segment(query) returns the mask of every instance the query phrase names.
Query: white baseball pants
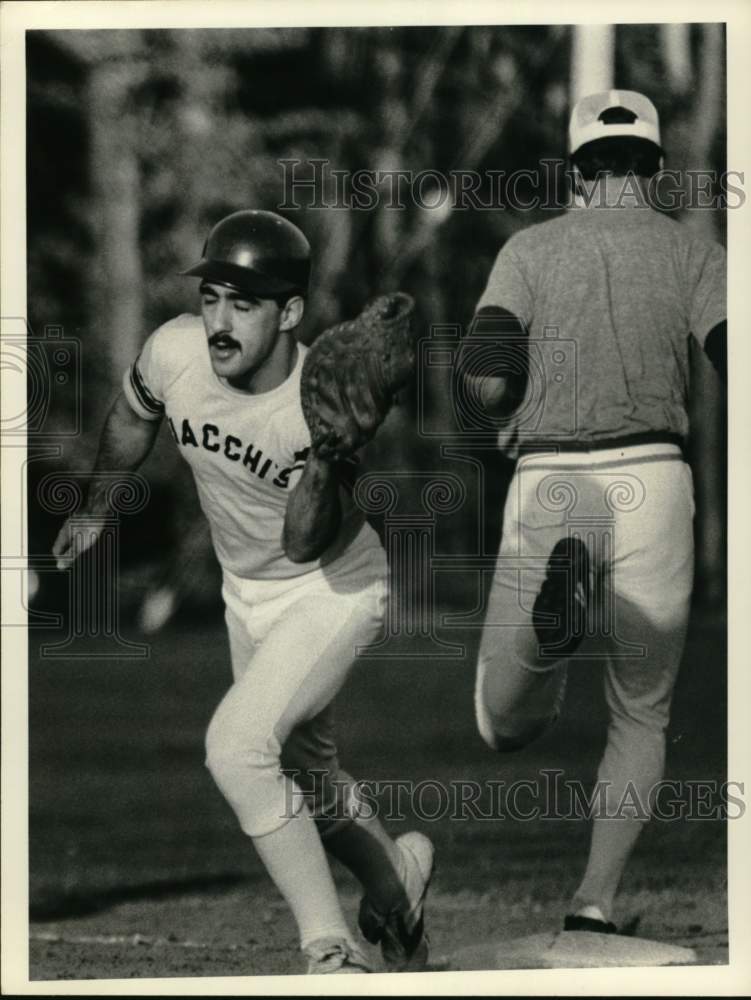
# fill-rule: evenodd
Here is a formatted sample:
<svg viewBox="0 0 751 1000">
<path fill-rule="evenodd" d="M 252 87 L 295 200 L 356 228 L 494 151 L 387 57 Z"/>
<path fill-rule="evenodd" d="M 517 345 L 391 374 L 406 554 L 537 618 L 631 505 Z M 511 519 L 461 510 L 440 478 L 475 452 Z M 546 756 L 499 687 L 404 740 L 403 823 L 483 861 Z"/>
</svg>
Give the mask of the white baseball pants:
<svg viewBox="0 0 751 1000">
<path fill-rule="evenodd" d="M 246 833 L 257 838 L 278 829 L 300 809 L 304 794 L 323 836 L 337 828 L 355 810 L 352 779 L 339 768 L 333 729 L 332 699 L 340 689 L 356 659 L 357 649 L 373 642 L 381 633 L 386 597 L 386 558 L 380 545 L 376 544 L 349 558 L 292 580 L 249 581 L 225 573 L 223 590 L 230 643 L 234 682 L 215 712 L 206 734 L 207 765 Z"/>
<path fill-rule="evenodd" d="M 673 689 L 684 646 L 693 578 L 693 484 L 690 470 L 676 445 L 654 444 L 598 451 L 527 456 L 519 461 L 507 500 L 500 553 L 492 584 L 478 662 L 475 697 L 478 729 L 489 746 L 502 751 L 520 748 L 544 731 L 558 715 L 569 664 L 581 669 L 604 668 L 604 687 L 609 716 L 606 745 L 597 776 L 606 790 L 607 814 L 614 817 L 630 783 L 647 809 L 650 789 L 664 776 L 665 737 Z M 586 543 L 591 562 L 593 595 L 586 638 L 569 660 L 552 661 L 540 656 L 540 645 L 532 624 L 532 607 L 545 577 L 547 561 L 557 540 L 574 535 Z M 632 823 L 618 826 L 595 818 L 589 867 L 575 898 L 578 903 L 593 903 L 608 913 L 626 860 L 640 828 Z"/>
</svg>

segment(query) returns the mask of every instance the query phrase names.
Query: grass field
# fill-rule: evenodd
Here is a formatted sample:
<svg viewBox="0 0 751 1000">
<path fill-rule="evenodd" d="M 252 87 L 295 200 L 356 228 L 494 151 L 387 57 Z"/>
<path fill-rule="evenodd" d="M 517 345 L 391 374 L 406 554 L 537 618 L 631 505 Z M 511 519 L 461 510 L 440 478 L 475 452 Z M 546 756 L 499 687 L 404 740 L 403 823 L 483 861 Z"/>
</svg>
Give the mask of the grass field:
<svg viewBox="0 0 751 1000">
<path fill-rule="evenodd" d="M 33 633 L 30 654 L 30 815 L 31 979 L 274 974 L 301 971 L 291 919 L 203 765 L 203 734 L 214 707 L 229 682 L 228 652 L 220 623 L 169 626 L 156 637 L 148 661 L 42 660 L 37 651 L 45 633 Z M 542 768 L 562 768 L 566 780 L 592 781 L 604 734 L 604 709 L 598 670 L 584 666 L 571 676 L 564 716 L 557 728 L 524 752 L 503 757 L 492 754 L 476 734 L 472 708 L 473 671 L 470 660 L 397 657 L 390 660 L 362 660 L 339 697 L 341 759 L 349 771 L 369 781 L 481 782 L 539 778 Z M 451 818 L 433 785 L 425 785 L 419 817 L 415 798 L 402 797 L 403 817 L 387 824 L 395 834 L 417 827 L 432 836 L 439 863 L 427 910 L 435 969 L 445 967 L 445 956 L 464 945 L 556 929 L 581 872 L 588 839 L 587 821 Z M 623 884 L 615 920 L 642 936 L 694 947 L 703 963 L 727 963 L 726 825 L 722 820 L 652 822 L 644 832 Z M 696 615 L 678 685 L 669 736 L 668 778 L 723 781 L 726 774 L 726 693 L 723 624 Z M 354 920 L 358 898 L 356 884 L 343 869 L 335 869 L 348 913 Z M 402 652 L 426 652 L 416 638 Z"/>
</svg>

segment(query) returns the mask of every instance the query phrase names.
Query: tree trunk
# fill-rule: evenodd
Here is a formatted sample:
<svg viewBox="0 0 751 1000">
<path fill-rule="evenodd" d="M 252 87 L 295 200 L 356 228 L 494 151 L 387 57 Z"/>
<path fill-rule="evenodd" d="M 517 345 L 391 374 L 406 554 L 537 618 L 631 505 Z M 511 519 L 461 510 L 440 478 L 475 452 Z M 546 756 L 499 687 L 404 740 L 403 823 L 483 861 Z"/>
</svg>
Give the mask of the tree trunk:
<svg viewBox="0 0 751 1000">
<path fill-rule="evenodd" d="M 94 419 L 99 424 L 101 411 L 138 351 L 142 336 L 144 295 L 139 240 L 141 204 L 139 167 L 130 129 L 122 124 L 128 113 L 129 94 L 133 78 L 129 62 L 109 59 L 91 67 L 89 83 L 90 158 L 94 205 L 94 258 L 91 269 L 92 299 L 90 349 L 96 361 L 97 378 L 88 384 L 97 386 Z"/>
</svg>

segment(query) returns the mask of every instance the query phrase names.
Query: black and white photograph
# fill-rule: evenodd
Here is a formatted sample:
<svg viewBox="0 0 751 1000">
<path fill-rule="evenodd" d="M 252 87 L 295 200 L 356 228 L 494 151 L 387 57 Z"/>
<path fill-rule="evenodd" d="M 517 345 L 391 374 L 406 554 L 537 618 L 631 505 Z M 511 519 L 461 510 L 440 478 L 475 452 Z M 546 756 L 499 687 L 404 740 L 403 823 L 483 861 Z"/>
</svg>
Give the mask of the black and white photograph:
<svg viewBox="0 0 751 1000">
<path fill-rule="evenodd" d="M 744 110 L 751 14 L 743 5 L 366 4 L 142 3 L 3 4 L 2 340 L 3 993 L 459 994 L 744 995 L 751 986 L 748 861 L 749 683 L 744 645 L 747 440 L 748 127 Z"/>
</svg>

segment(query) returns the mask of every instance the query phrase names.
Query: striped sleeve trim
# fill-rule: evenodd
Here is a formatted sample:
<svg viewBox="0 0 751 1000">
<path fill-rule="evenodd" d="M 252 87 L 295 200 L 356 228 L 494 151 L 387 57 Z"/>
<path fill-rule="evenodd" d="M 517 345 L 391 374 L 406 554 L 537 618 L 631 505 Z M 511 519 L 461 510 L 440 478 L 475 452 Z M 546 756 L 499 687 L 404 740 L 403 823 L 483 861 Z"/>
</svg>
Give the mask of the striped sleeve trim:
<svg viewBox="0 0 751 1000">
<path fill-rule="evenodd" d="M 139 403 L 146 411 L 155 416 L 159 416 L 163 415 L 165 408 L 164 403 L 156 398 L 150 391 L 146 385 L 141 374 L 138 364 L 140 355 L 133 364 L 129 372 L 130 385 Z"/>
</svg>

